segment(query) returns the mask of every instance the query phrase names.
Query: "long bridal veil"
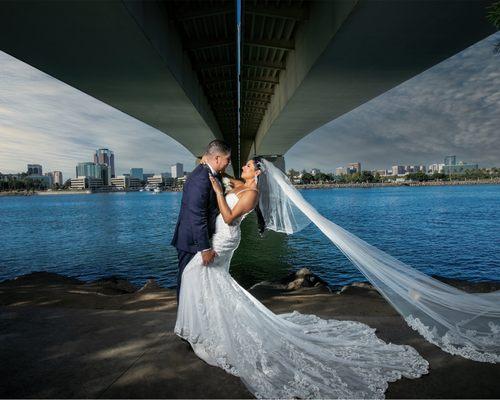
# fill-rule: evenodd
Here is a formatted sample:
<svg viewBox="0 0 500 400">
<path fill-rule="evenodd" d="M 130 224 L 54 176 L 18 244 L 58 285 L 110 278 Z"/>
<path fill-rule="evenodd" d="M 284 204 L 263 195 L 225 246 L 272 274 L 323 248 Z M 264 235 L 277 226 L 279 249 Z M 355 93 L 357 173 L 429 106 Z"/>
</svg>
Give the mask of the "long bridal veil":
<svg viewBox="0 0 500 400">
<path fill-rule="evenodd" d="M 260 201 L 259 205 L 267 228 L 279 232 L 291 234 L 302 229 L 311 222 L 315 224 L 363 274 L 386 299 L 403 317 L 410 327 L 417 331 L 427 340 L 449 353 L 477 361 L 495 363 L 500 362 L 500 291 L 489 293 L 468 293 L 446 284 L 418 271 L 362 240 L 324 217 L 302 197 L 289 181 L 286 175 L 267 160 L 262 160 L 263 172 L 259 178 Z"/>
</svg>

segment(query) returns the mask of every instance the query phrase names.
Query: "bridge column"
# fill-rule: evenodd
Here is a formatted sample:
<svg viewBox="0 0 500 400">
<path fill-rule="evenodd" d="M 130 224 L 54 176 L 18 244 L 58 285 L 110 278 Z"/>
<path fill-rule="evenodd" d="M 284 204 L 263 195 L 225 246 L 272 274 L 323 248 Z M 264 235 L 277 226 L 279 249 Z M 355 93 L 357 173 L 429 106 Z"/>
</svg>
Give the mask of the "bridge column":
<svg viewBox="0 0 500 400">
<path fill-rule="evenodd" d="M 273 165 L 280 169 L 281 171 L 286 172 L 285 160 L 283 155 L 261 155 L 259 156 L 273 163 Z"/>
</svg>

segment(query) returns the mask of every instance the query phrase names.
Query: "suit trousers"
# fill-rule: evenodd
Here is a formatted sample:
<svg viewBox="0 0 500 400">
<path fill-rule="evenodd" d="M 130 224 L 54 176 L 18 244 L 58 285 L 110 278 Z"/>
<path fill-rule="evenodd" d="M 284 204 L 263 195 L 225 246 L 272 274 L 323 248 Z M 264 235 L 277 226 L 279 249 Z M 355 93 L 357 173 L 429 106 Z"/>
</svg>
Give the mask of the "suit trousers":
<svg viewBox="0 0 500 400">
<path fill-rule="evenodd" d="M 181 250 L 177 249 L 178 255 L 178 264 L 177 285 L 177 304 L 179 304 L 180 287 L 181 287 L 182 274 L 186 266 L 191 260 L 195 255 L 195 253 L 186 252 Z"/>
</svg>

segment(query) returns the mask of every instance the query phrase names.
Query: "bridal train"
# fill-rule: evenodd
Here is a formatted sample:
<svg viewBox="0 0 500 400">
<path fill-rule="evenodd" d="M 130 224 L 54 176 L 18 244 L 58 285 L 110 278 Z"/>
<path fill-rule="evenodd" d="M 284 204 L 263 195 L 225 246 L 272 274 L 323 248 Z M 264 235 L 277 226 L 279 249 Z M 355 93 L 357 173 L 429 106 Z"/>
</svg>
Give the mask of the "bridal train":
<svg viewBox="0 0 500 400">
<path fill-rule="evenodd" d="M 189 341 L 197 355 L 209 364 L 222 368 L 229 373 L 239 377 L 252 394 L 259 398 L 383 398 L 389 383 L 402 377 L 417 378 L 428 372 L 428 363 L 411 346 L 386 343 L 377 337 L 374 329 L 362 323 L 352 321 L 326 320 L 316 316 L 298 313 L 274 314 L 237 283 L 229 274 L 230 261 L 241 240 L 240 224 L 245 215 L 229 226 L 219 216 L 216 221 L 216 231 L 212 240 L 212 245 L 218 256 L 210 266 L 203 266 L 199 252 L 186 267 L 183 274 L 175 333 Z M 226 196 L 229 207 L 234 207 L 238 200 L 237 194 L 231 193 Z"/>
</svg>

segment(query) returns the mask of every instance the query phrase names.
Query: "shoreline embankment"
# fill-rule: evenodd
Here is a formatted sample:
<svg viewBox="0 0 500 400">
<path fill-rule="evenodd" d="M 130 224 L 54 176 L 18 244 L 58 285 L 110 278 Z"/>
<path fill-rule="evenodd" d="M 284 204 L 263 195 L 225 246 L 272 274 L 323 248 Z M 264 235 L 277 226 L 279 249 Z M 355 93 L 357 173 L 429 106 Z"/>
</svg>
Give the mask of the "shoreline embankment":
<svg viewBox="0 0 500 400">
<path fill-rule="evenodd" d="M 355 188 L 370 188 L 393 187 L 412 187 L 435 186 L 453 186 L 476 185 L 493 185 L 500 184 L 500 178 L 487 179 L 460 181 L 438 181 L 416 182 L 385 182 L 371 183 L 367 182 L 363 183 L 344 183 L 342 184 L 334 183 L 293 184 L 296 189 L 312 189 Z M 33 192 L 19 191 L 0 191 L 0 197 L 5 196 L 22 196 L 45 195 L 76 195 L 80 194 L 127 193 L 134 193 L 139 191 L 111 191 L 107 192 L 78 190 L 62 190 L 60 191 L 37 191 Z M 168 193 L 179 192 L 183 190 L 179 188 L 172 190 L 168 190 L 162 191 Z"/>
<path fill-rule="evenodd" d="M 87 282 L 48 272 L 36 272 L 0 282 L 0 348 L 2 383 L 0 387 L 0 398 L 253 398 L 240 379 L 202 361 L 173 332 L 176 319 L 176 290 L 159 287 L 152 279 L 139 288 L 122 279 L 110 278 Z M 295 311 L 328 319 L 360 321 L 374 328 L 378 337 L 387 342 L 411 345 L 430 363 L 429 373 L 418 379 L 400 379 L 389 384 L 385 398 L 500 398 L 500 364 L 479 363 L 446 353 L 411 329 L 378 292 L 366 283 L 347 286 L 338 292 L 333 292 L 323 285 L 320 278 L 303 270 L 291 274 L 277 282 L 261 282 L 248 290 L 273 313 L 280 314 Z M 491 284 L 481 288 L 474 284 L 474 290 L 483 291 L 495 290 Z"/>
<path fill-rule="evenodd" d="M 344 188 L 367 188 L 390 187 L 411 187 L 434 186 L 453 186 L 476 185 L 485 185 L 500 184 L 500 178 L 496 178 L 494 179 L 468 180 L 466 181 L 438 181 L 416 182 L 395 182 L 359 183 L 339 184 L 335 183 L 295 184 L 294 186 L 298 189 L 321 189 Z"/>
</svg>

